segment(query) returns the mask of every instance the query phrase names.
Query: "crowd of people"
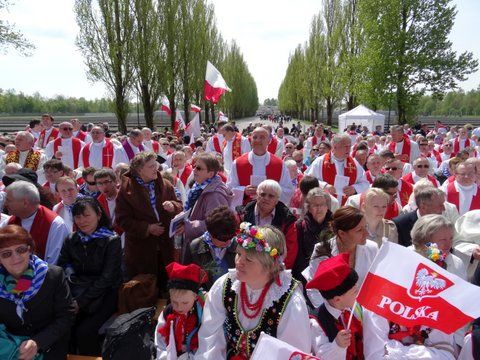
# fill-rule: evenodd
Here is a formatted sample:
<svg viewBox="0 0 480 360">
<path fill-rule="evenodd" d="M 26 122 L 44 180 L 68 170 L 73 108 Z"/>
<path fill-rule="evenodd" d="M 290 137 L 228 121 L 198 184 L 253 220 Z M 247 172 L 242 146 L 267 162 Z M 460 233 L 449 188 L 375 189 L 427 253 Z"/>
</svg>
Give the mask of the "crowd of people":
<svg viewBox="0 0 480 360">
<path fill-rule="evenodd" d="M 182 359 L 250 359 L 262 332 L 285 342 L 302 352 L 324 359 L 477 359 L 480 352 L 475 323 L 450 334 L 427 327 L 405 328 L 374 313 L 354 306 L 356 295 L 379 249 L 387 242 L 397 243 L 428 258 L 432 246 L 444 255 L 443 268 L 463 279 L 480 286 L 480 130 L 463 126 L 423 125 L 415 132 L 406 125 L 393 125 L 386 133 L 381 126 L 374 129 L 353 124 L 337 134 L 319 123 L 283 125 L 282 118 L 257 124 L 251 123 L 240 132 L 235 123 L 218 122 L 213 127 L 203 126 L 201 136 L 192 139 L 181 131 L 133 129 L 126 135 L 111 132 L 105 124 L 82 124 L 77 118 L 57 125 L 52 115 L 44 114 L 41 121 L 33 120 L 26 130 L 0 137 L 0 148 L 0 355 L 23 359 L 64 359 L 67 353 L 96 356 L 101 354 L 105 326 L 121 313 L 156 303 L 157 298 L 168 297 L 168 304 L 159 316 L 153 336 L 157 359 L 177 358 Z M 148 290 L 143 303 L 126 290 L 133 281 Z"/>
</svg>

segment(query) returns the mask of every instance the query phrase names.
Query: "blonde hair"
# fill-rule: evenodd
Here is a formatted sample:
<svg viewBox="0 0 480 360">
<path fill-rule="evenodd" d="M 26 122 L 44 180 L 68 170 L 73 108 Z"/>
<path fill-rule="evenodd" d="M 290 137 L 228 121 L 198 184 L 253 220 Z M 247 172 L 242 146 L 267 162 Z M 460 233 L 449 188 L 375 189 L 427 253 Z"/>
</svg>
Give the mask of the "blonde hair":
<svg viewBox="0 0 480 360">
<path fill-rule="evenodd" d="M 274 258 L 268 253 L 264 251 L 259 252 L 254 248 L 245 250 L 249 256 L 258 260 L 264 269 L 270 273 L 272 279 L 275 279 L 284 268 L 283 260 L 284 260 L 287 254 L 286 242 L 284 234 L 278 229 L 272 226 L 264 226 L 257 229 L 262 232 L 265 240 L 272 249 L 276 247 L 278 254 L 278 258 Z"/>
<path fill-rule="evenodd" d="M 374 197 L 378 197 L 377 196 L 385 199 L 388 205 L 389 197 L 389 195 L 385 193 L 382 189 L 378 188 L 371 188 L 365 192 L 365 199 L 364 203 L 370 202 Z"/>
</svg>

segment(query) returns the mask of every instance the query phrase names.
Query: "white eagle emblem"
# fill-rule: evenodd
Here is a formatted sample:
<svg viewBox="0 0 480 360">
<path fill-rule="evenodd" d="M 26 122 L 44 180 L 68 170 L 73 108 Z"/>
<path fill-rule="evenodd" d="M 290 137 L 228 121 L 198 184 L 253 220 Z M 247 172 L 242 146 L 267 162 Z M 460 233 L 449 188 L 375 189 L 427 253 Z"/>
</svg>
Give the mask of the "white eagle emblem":
<svg viewBox="0 0 480 360">
<path fill-rule="evenodd" d="M 430 273 L 426 268 L 422 268 L 417 272 L 416 277 L 415 283 L 417 287 L 414 293 L 420 297 L 424 297 L 425 295 L 429 295 L 436 291 L 444 289 L 447 285 L 445 279 L 438 278 L 438 274 L 435 272 Z"/>
</svg>

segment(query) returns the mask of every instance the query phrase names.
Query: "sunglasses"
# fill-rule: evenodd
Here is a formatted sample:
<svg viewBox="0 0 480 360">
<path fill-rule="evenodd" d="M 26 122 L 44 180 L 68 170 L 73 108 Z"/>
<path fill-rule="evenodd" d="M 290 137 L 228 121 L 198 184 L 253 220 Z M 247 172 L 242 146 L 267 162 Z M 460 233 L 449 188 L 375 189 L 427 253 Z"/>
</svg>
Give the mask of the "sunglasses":
<svg viewBox="0 0 480 360">
<path fill-rule="evenodd" d="M 63 127 L 65 128 L 60 128 L 60 130 L 67 131 L 73 131 L 73 128 L 67 128 Z"/>
<path fill-rule="evenodd" d="M 19 246 L 19 247 L 13 250 L 7 250 L 0 253 L 0 257 L 3 259 L 7 259 L 11 257 L 15 251 L 18 255 L 22 255 L 26 253 L 30 250 L 30 246 L 28 245 L 22 245 L 24 246 Z"/>
<path fill-rule="evenodd" d="M 387 171 L 391 171 L 389 170 L 394 171 L 395 171 L 399 169 L 398 167 L 385 167 L 386 172 Z"/>
<path fill-rule="evenodd" d="M 417 168 L 428 168 L 431 166 L 427 165 L 423 165 L 419 164 L 421 165 L 416 165 Z"/>
</svg>

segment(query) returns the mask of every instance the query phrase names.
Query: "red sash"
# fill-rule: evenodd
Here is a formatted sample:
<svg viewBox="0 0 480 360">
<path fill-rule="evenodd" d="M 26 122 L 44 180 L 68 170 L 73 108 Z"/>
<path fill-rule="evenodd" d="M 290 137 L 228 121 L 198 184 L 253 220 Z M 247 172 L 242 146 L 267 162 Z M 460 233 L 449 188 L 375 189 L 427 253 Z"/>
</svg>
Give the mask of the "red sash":
<svg viewBox="0 0 480 360">
<path fill-rule="evenodd" d="M 113 156 L 114 149 L 113 148 L 113 144 L 107 139 L 105 139 L 105 144 L 103 148 L 102 149 L 102 167 L 105 167 L 112 168 Z M 84 146 L 82 152 L 82 156 L 84 169 L 85 168 L 90 166 L 89 158 L 90 156 L 90 148 L 92 143 L 89 143 Z"/>
<path fill-rule="evenodd" d="M 457 208 L 458 211 L 460 211 L 459 197 L 459 193 L 456 188 L 454 182 L 449 182 L 447 186 L 447 201 L 454 204 Z M 469 211 L 473 210 L 480 209 L 480 188 L 477 188 L 477 192 L 475 196 L 473 196 L 469 210 Z"/>
<path fill-rule="evenodd" d="M 105 212 L 110 221 L 112 221 L 112 215 L 110 214 L 110 210 L 108 205 L 108 201 L 106 197 L 102 192 L 97 198 L 97 199 Z M 112 224 L 114 230 L 118 235 L 122 235 L 124 231 L 123 230 L 121 227 L 116 224 Z"/>
<path fill-rule="evenodd" d="M 322 180 L 333 186 L 335 181 L 335 176 L 337 175 L 336 170 L 335 164 L 331 162 L 331 152 L 328 152 L 324 157 L 322 165 Z M 356 180 L 357 176 L 357 168 L 355 163 L 352 157 L 347 157 L 343 175 L 349 177 L 349 184 L 350 186 L 354 184 Z"/>
<path fill-rule="evenodd" d="M 409 162 L 410 160 L 411 142 L 408 136 L 404 135 L 403 138 L 403 144 L 401 156 L 401 161 L 404 162 Z M 392 141 L 389 145 L 389 150 L 393 153 L 395 154 L 395 151 L 396 143 Z"/>
<path fill-rule="evenodd" d="M 221 153 L 222 153 L 222 149 L 220 145 L 220 141 L 219 140 L 218 135 L 214 135 L 212 139 L 213 145 L 216 152 Z"/>
<path fill-rule="evenodd" d="M 77 169 L 78 167 L 79 156 L 82 145 L 80 140 L 76 138 L 71 138 L 72 142 L 73 159 L 74 163 L 74 169 Z M 62 138 L 58 138 L 56 139 L 55 139 L 53 144 L 54 156 L 57 151 L 58 151 L 58 147 L 62 145 L 61 144 Z"/>
<path fill-rule="evenodd" d="M 457 136 L 454 141 L 453 152 L 453 154 L 457 154 L 461 149 L 460 148 L 460 144 L 459 139 Z M 470 140 L 468 137 L 465 141 L 464 149 L 465 148 L 471 146 L 470 144 Z"/>
<path fill-rule="evenodd" d="M 384 218 L 388 220 L 391 220 L 399 215 L 400 212 L 399 209 L 398 203 L 395 201 L 391 202 L 393 203 L 387 205 L 387 208 L 385 213 Z"/>
<path fill-rule="evenodd" d="M 269 144 L 267 149 L 271 154 L 275 155 L 277 149 L 278 143 L 277 139 L 274 137 L 273 136 Z"/>
<path fill-rule="evenodd" d="M 79 130 L 76 136 L 74 137 L 76 138 L 84 142 L 85 142 L 86 136 L 87 134 L 84 132 L 80 130 Z"/>
<path fill-rule="evenodd" d="M 437 161 L 437 166 L 439 166 L 441 164 L 442 160 L 441 156 L 439 152 L 435 150 L 432 150 L 432 152 L 434 156 Z"/>
<path fill-rule="evenodd" d="M 181 176 L 180 175 L 180 180 L 181 180 L 184 186 L 186 186 L 187 182 L 187 181 L 189 177 L 192 172 L 192 167 L 190 164 L 186 164 L 183 172 Z"/>
<path fill-rule="evenodd" d="M 231 150 L 232 156 L 232 161 L 233 161 L 242 155 L 242 138 L 241 134 L 237 133 L 236 134 L 232 143 L 232 152 Z M 223 148 L 225 148 L 227 142 L 224 139 L 223 144 Z"/>
<path fill-rule="evenodd" d="M 236 166 L 237 174 L 240 186 L 246 186 L 250 185 L 250 178 L 253 172 L 253 167 L 248 160 L 248 152 L 236 159 Z M 282 160 L 274 155 L 270 154 L 270 159 L 269 163 L 266 167 L 266 178 L 274 180 L 279 182 L 282 174 L 283 164 Z"/>
<path fill-rule="evenodd" d="M 372 175 L 371 174 L 370 170 L 369 170 L 365 172 L 365 174 L 367 181 L 371 184 L 373 184 L 374 179 Z"/>
<path fill-rule="evenodd" d="M 413 190 L 413 185 L 405 181 L 402 181 L 401 184 L 399 191 L 401 205 L 403 206 L 407 205 L 411 194 L 412 194 Z"/>
<path fill-rule="evenodd" d="M 59 131 L 57 128 L 53 127 L 51 132 L 48 138 L 46 139 L 45 140 L 45 135 L 47 130 L 43 130 L 40 134 L 38 141 L 38 143 L 41 148 L 45 148 L 48 143 L 58 137 Z"/>
<path fill-rule="evenodd" d="M 49 232 L 51 225 L 53 221 L 57 216 L 57 214 L 51 210 L 41 205 L 40 204 L 31 227 L 30 232 L 35 244 L 35 252 L 41 259 L 45 259 L 46 244 L 47 246 Z M 11 216 L 9 220 L 8 219 L 8 224 L 15 224 L 21 226 L 21 219 L 15 216 Z"/>
<path fill-rule="evenodd" d="M 160 150 L 160 144 L 156 141 L 152 140 L 152 150 L 156 153 L 158 154 Z"/>
</svg>

